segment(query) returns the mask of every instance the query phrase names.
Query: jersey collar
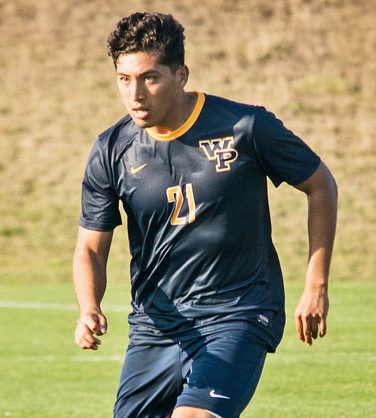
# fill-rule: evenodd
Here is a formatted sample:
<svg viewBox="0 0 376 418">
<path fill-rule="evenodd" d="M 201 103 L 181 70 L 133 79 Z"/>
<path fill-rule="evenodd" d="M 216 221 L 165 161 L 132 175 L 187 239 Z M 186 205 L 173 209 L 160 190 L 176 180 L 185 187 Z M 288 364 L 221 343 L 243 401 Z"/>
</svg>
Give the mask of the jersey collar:
<svg viewBox="0 0 376 418">
<path fill-rule="evenodd" d="M 173 131 L 169 133 L 165 134 L 160 134 L 150 131 L 150 129 L 146 129 L 147 133 L 156 140 L 161 141 L 170 141 L 176 139 L 181 136 L 185 134 L 194 124 L 198 118 L 201 112 L 205 102 L 205 96 L 202 92 L 197 92 L 197 100 L 194 108 L 191 114 L 188 118 L 180 127 Z"/>
</svg>

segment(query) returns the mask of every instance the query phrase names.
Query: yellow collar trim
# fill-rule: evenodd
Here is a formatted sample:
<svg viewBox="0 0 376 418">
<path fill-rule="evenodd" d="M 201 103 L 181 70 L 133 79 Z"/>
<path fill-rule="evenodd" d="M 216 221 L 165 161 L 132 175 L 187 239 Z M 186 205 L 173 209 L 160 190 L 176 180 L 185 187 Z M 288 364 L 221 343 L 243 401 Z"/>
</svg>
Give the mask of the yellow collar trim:
<svg viewBox="0 0 376 418">
<path fill-rule="evenodd" d="M 194 124 L 198 118 L 201 112 L 205 102 L 205 96 L 202 92 L 197 92 L 197 100 L 194 108 L 191 114 L 187 120 L 178 128 L 170 133 L 164 134 L 160 134 L 153 132 L 147 128 L 146 130 L 149 135 L 153 138 L 160 141 L 170 141 L 176 139 L 186 133 Z"/>
</svg>

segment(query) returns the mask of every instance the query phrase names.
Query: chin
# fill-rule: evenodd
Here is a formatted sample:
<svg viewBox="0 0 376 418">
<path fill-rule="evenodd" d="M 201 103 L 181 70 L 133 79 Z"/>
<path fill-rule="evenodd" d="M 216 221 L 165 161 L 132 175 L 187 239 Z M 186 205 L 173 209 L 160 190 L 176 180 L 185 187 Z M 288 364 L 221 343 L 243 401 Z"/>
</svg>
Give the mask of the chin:
<svg viewBox="0 0 376 418">
<path fill-rule="evenodd" d="M 152 124 L 145 120 L 141 120 L 136 118 L 132 118 L 135 124 L 140 128 L 148 128 L 154 125 L 152 125 Z"/>
</svg>

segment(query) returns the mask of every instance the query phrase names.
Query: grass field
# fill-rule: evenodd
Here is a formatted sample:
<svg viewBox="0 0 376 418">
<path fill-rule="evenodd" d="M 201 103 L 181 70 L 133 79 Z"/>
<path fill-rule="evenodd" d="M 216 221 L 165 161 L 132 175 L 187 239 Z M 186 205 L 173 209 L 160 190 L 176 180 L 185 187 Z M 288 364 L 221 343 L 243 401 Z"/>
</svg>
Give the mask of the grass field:
<svg viewBox="0 0 376 418">
<path fill-rule="evenodd" d="M 226 96 L 231 99 L 266 106 L 315 149 L 332 170 L 339 186 L 339 223 L 332 269 L 330 328 L 328 337 L 310 349 L 297 341 L 292 328 L 292 313 L 303 281 L 306 256 L 306 203 L 302 194 L 285 185 L 276 190 L 270 187 L 274 239 L 280 255 L 288 289 L 288 323 L 285 338 L 277 354 L 270 356 L 252 407 L 244 416 L 252 418 L 376 418 L 376 310 L 374 301 L 376 292 L 376 184 L 374 180 L 376 153 L 376 1 L 304 0 L 183 0 L 167 2 L 163 0 L 95 0 L 78 3 L 74 0 L 0 0 L 0 321 L 3 330 L 0 348 L 0 417 L 35 418 L 63 418 L 110 417 L 127 334 L 124 307 L 128 304 L 129 256 L 124 227 L 117 229 L 111 253 L 109 291 L 106 298 L 110 328 L 99 353 L 81 352 L 73 344 L 73 329 L 77 315 L 70 283 L 72 254 L 75 242 L 80 205 L 80 184 L 88 153 L 96 136 L 123 116 L 124 110 L 115 87 L 113 66 L 106 54 L 106 38 L 119 18 L 137 10 L 156 10 L 174 14 L 186 27 L 187 62 L 191 71 L 188 89 Z"/>
<path fill-rule="evenodd" d="M 61 283 L 45 285 L 1 285 L 0 315 L 3 332 L 0 350 L 0 417 L 25 418 L 110 418 L 122 359 L 127 338 L 126 311 L 129 300 L 129 290 L 125 285 L 110 284 L 104 305 L 110 325 L 108 333 L 103 339 L 103 344 L 98 352 L 80 351 L 73 343 L 73 332 L 77 312 L 72 300 L 72 290 L 70 284 Z M 309 348 L 297 340 L 293 328 L 292 313 L 301 288 L 299 283 L 287 283 L 287 304 L 288 320 L 284 339 L 277 353 L 269 356 L 258 390 L 251 405 L 241 417 L 248 418 L 369 418 L 376 417 L 376 326 L 374 314 L 374 296 L 376 292 L 376 284 L 369 282 L 361 283 L 350 282 L 333 285 L 331 289 L 331 307 L 328 336 Z"/>
</svg>

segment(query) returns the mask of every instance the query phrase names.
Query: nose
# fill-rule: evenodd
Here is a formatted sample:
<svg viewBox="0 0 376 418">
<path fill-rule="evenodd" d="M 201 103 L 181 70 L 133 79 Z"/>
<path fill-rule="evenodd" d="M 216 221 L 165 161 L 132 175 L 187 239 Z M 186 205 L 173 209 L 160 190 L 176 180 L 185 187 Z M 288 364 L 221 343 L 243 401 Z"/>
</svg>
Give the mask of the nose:
<svg viewBox="0 0 376 418">
<path fill-rule="evenodd" d="M 142 81 L 135 79 L 133 80 L 132 81 L 130 91 L 130 97 L 132 101 L 138 102 L 142 101 L 145 97 L 145 92 L 144 87 Z"/>
</svg>

